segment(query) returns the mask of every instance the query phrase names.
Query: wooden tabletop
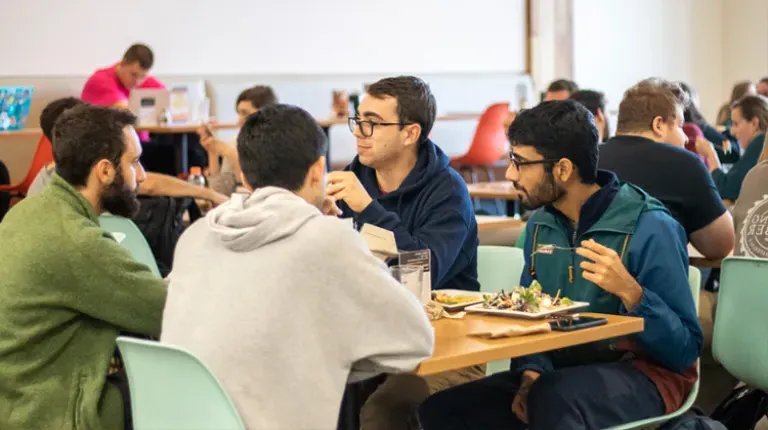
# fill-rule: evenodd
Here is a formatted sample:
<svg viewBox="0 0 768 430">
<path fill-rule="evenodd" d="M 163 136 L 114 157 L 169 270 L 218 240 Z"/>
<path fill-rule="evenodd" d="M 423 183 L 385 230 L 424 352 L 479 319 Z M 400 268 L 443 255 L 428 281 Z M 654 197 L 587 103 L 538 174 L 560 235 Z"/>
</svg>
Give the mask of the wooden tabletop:
<svg viewBox="0 0 768 430">
<path fill-rule="evenodd" d="M 7 137 L 38 137 L 42 134 L 42 130 L 38 128 L 27 128 L 20 130 L 4 131 L 0 131 L 0 138 Z"/>
<path fill-rule="evenodd" d="M 521 228 L 525 225 L 524 221 L 510 217 L 504 216 L 476 215 L 476 219 L 479 231 L 490 231 L 508 228 L 514 228 L 516 227 Z"/>
<path fill-rule="evenodd" d="M 429 375 L 499 360 L 518 357 L 641 332 L 644 327 L 643 318 L 585 313 L 581 315 L 599 316 L 608 319 L 608 323 L 604 325 L 570 332 L 556 332 L 490 340 L 468 336 L 470 332 L 499 329 L 511 324 L 524 325 L 531 325 L 543 322 L 539 320 L 527 320 L 477 314 L 467 314 L 462 320 L 444 319 L 432 322 L 435 332 L 435 349 L 432 357 L 422 362 L 415 372 L 420 375 Z"/>
<path fill-rule="evenodd" d="M 692 245 L 688 243 L 689 264 L 694 267 L 715 268 L 721 268 L 722 259 L 715 260 L 709 259 L 705 257 Z"/>
<path fill-rule="evenodd" d="M 497 181 L 495 182 L 485 182 L 470 184 L 468 184 L 468 189 L 471 197 L 476 198 L 498 199 L 509 200 L 517 200 L 519 195 L 512 182 L 508 181 Z"/>
</svg>

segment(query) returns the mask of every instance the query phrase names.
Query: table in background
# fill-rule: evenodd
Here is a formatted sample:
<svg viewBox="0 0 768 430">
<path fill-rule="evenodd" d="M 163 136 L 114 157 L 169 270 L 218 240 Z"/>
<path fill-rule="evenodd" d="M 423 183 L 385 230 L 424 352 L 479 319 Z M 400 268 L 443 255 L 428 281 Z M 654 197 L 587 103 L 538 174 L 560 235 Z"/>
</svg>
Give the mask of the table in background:
<svg viewBox="0 0 768 430">
<path fill-rule="evenodd" d="M 506 216 L 476 215 L 476 219 L 478 226 L 478 231 L 480 232 L 497 230 L 509 228 L 523 228 L 525 225 L 525 221 L 518 219 Z"/>
<path fill-rule="evenodd" d="M 468 184 L 469 193 L 471 198 L 490 199 L 499 199 L 506 200 L 507 216 L 513 216 L 519 213 L 519 193 L 515 188 L 513 183 L 509 181 L 495 181 L 493 182 L 484 182 Z"/>
</svg>

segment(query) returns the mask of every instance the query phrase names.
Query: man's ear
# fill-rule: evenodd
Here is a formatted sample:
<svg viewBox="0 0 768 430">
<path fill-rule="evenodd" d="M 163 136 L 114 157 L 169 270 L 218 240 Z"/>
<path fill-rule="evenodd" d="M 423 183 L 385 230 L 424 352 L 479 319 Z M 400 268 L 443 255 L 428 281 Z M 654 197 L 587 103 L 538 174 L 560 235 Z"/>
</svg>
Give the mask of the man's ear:
<svg viewBox="0 0 768 430">
<path fill-rule="evenodd" d="M 105 159 L 100 159 L 94 166 L 91 171 L 91 174 L 94 175 L 100 184 L 110 184 L 114 182 L 117 170 L 113 164 L 109 160 Z"/>
<path fill-rule="evenodd" d="M 421 126 L 418 124 L 411 124 L 404 127 L 403 130 L 406 134 L 404 141 L 404 146 L 410 146 L 415 145 L 419 143 L 419 139 L 421 135 Z"/>
<path fill-rule="evenodd" d="M 651 126 L 652 131 L 655 135 L 660 136 L 664 136 L 664 123 L 665 123 L 664 119 L 660 116 L 656 116 L 652 121 Z"/>
</svg>

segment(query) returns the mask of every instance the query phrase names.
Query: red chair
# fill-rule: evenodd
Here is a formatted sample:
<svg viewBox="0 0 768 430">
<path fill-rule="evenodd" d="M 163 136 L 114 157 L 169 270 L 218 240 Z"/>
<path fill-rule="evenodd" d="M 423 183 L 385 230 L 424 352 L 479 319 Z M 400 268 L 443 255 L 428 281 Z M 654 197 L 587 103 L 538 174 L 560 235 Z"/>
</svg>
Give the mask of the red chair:
<svg viewBox="0 0 768 430">
<path fill-rule="evenodd" d="M 26 176 L 22 181 L 16 184 L 6 185 L 0 185 L 0 192 L 10 193 L 12 198 L 14 197 L 21 198 L 25 197 L 28 189 L 41 169 L 49 163 L 53 162 L 52 146 L 50 142 L 45 136 L 41 136 L 30 166 Z"/>
<path fill-rule="evenodd" d="M 491 167 L 502 158 L 507 151 L 507 133 L 504 125 L 509 115 L 509 103 L 498 103 L 489 106 L 480 118 L 472 141 L 468 150 L 464 155 L 451 159 L 451 165 L 462 175 L 466 172 L 470 172 L 471 183 L 479 182 L 476 169 L 481 168 L 486 174 L 489 182 L 495 181 L 495 176 Z M 497 199 L 497 206 L 501 206 L 501 201 Z M 476 201 L 476 206 L 480 201 Z"/>
</svg>

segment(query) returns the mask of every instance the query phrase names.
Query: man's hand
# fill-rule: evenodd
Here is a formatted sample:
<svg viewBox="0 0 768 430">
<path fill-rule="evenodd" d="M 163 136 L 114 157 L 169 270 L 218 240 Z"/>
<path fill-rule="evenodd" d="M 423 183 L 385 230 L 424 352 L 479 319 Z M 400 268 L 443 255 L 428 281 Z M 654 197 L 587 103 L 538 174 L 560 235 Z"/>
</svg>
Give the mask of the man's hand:
<svg viewBox="0 0 768 430">
<path fill-rule="evenodd" d="M 627 270 L 616 252 L 590 239 L 581 243 L 581 247 L 576 249 L 576 253 L 590 261 L 584 261 L 579 265 L 583 270 L 583 278 L 594 283 L 604 290 L 620 298 L 627 310 L 632 310 L 640 301 L 642 297 L 642 288 Z"/>
<path fill-rule="evenodd" d="M 332 197 L 336 200 L 343 200 L 355 213 L 361 213 L 373 201 L 372 199 L 353 172 L 337 171 L 328 174 L 328 187 L 326 191 L 327 195 Z"/>
<path fill-rule="evenodd" d="M 714 147 L 712 143 L 707 140 L 703 138 L 699 137 L 695 142 L 696 148 L 696 152 L 702 156 L 707 160 L 710 172 L 722 168 L 718 158 Z"/>
<path fill-rule="evenodd" d="M 201 145 L 207 152 L 219 155 L 218 154 L 217 147 L 217 140 L 213 134 L 209 126 L 205 124 L 197 128 L 196 132 L 199 136 Z"/>
<path fill-rule="evenodd" d="M 527 370 L 523 372 L 521 380 L 520 387 L 512 402 L 512 410 L 521 421 L 528 424 L 527 408 L 528 402 L 528 394 L 531 387 L 535 381 L 539 378 L 540 374 L 534 371 Z"/>
<path fill-rule="evenodd" d="M 335 198 L 330 196 L 326 196 L 320 209 L 324 215 L 333 216 L 338 216 L 342 215 L 342 212 L 337 205 Z"/>
<path fill-rule="evenodd" d="M 206 200 L 208 200 L 212 203 L 214 207 L 219 205 L 225 202 L 230 199 L 227 196 L 217 192 L 212 189 L 207 188 L 208 192 L 208 197 L 207 195 Z"/>
</svg>

